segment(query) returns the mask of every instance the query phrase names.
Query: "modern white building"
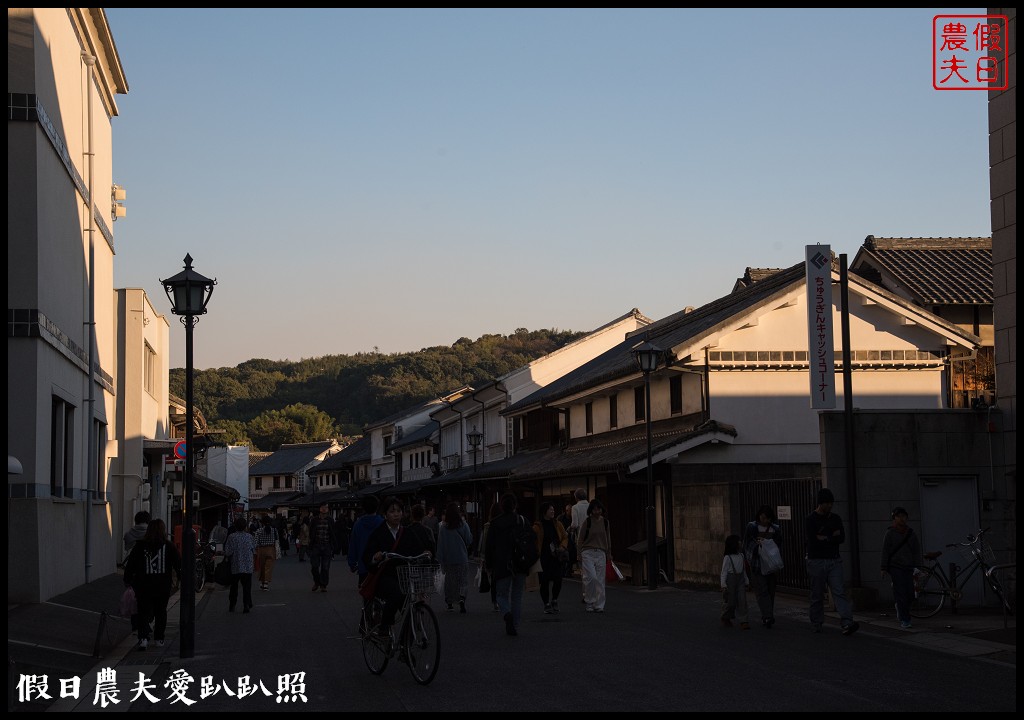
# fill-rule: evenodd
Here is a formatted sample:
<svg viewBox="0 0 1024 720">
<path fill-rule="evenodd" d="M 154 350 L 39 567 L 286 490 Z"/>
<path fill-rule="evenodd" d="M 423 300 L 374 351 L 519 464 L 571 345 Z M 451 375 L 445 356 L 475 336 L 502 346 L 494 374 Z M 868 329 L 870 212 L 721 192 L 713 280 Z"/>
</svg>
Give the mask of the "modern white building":
<svg viewBox="0 0 1024 720">
<path fill-rule="evenodd" d="M 120 197 L 112 176 L 112 118 L 118 115 L 116 95 L 128 93 L 128 86 L 103 8 L 8 8 L 8 453 L 20 463 L 22 473 L 9 477 L 8 602 L 37 602 L 114 571 L 119 557 L 115 533 L 124 518 L 115 519 L 107 499 L 113 458 L 117 457 L 118 297 L 113 288 L 114 220 L 120 213 L 114 200 Z M 130 467 L 123 474 L 142 475 Z M 147 423 L 140 408 L 138 423 Z"/>
</svg>

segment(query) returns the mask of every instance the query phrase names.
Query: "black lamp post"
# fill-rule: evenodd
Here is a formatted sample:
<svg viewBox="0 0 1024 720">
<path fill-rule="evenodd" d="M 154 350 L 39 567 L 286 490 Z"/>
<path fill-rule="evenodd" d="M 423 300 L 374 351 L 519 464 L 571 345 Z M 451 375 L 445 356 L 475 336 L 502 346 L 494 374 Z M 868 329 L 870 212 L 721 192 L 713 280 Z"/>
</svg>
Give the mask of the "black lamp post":
<svg viewBox="0 0 1024 720">
<path fill-rule="evenodd" d="M 651 398 L 650 383 L 650 374 L 656 370 L 663 351 L 648 341 L 644 341 L 632 351 L 639 367 L 644 377 L 646 406 L 645 410 L 647 449 L 647 498 L 648 502 L 646 510 L 647 520 L 648 580 L 648 590 L 656 590 L 658 577 L 658 561 L 656 543 L 655 518 L 655 499 L 652 464 Z"/>
<path fill-rule="evenodd" d="M 193 440 L 193 327 L 198 321 L 198 316 L 204 314 L 216 282 L 197 273 L 192 268 L 192 257 L 188 254 L 184 257 L 185 269 L 176 275 L 161 282 L 172 305 L 172 314 L 179 315 L 186 332 L 186 452 L 182 504 L 182 575 L 181 579 L 179 653 L 180 658 L 190 658 L 194 656 L 195 625 L 195 540 L 192 524 L 193 475 L 195 454 Z"/>
<path fill-rule="evenodd" d="M 482 441 L 483 435 L 474 425 L 473 430 L 466 434 L 466 438 L 473 450 L 473 471 L 475 476 L 477 468 L 477 450 Z M 476 537 L 479 538 L 481 532 L 480 528 L 482 520 L 482 512 L 480 500 L 480 495 L 479 482 L 474 483 L 477 510 L 476 514 L 477 520 L 477 524 Z M 482 549 L 478 549 L 478 552 L 482 553 Z"/>
<path fill-rule="evenodd" d="M 482 441 L 483 434 L 474 426 L 472 431 L 468 432 L 466 436 L 471 447 L 473 448 L 474 472 L 475 474 L 477 467 L 477 450 Z"/>
</svg>

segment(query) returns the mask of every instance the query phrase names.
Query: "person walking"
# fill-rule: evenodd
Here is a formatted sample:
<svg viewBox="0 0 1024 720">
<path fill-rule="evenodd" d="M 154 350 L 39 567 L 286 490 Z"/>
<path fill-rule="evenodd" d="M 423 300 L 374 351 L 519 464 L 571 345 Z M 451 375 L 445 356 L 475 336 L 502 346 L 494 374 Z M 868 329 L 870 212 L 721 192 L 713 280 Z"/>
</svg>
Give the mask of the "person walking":
<svg viewBox="0 0 1024 720">
<path fill-rule="evenodd" d="M 347 556 L 347 561 L 352 573 L 356 573 L 359 585 L 365 580 L 368 570 L 363 557 L 367 542 L 373 532 L 385 519 L 377 513 L 379 502 L 375 496 L 367 495 L 362 499 L 361 504 L 363 514 L 354 521 L 351 533 L 349 549 Z"/>
<path fill-rule="evenodd" d="M 125 557 L 129 554 L 136 542 L 140 540 L 145 536 L 151 517 L 149 512 L 145 511 L 138 511 L 134 517 L 134 524 L 129 530 L 124 533 L 123 538 Z"/>
<path fill-rule="evenodd" d="M 298 560 L 300 562 L 305 562 L 309 549 L 310 536 L 309 531 L 309 512 L 303 511 L 296 523 L 294 530 L 296 541 Z"/>
<path fill-rule="evenodd" d="M 913 572 L 915 567 L 921 567 L 924 561 L 920 540 L 908 523 L 909 513 L 904 507 L 895 507 L 891 513 L 892 526 L 887 530 L 883 540 L 881 555 L 881 575 L 883 579 L 888 573 L 891 583 L 898 621 L 902 629 L 912 628 L 910 608 L 914 598 L 914 587 Z"/>
<path fill-rule="evenodd" d="M 133 587 L 138 607 L 137 629 L 138 633 L 138 650 L 144 651 L 148 648 L 151 635 L 150 622 L 154 623 L 152 638 L 156 646 L 163 647 L 167 620 L 167 609 L 172 587 L 172 570 L 181 579 L 181 557 L 175 545 L 168 540 L 164 520 L 157 518 L 148 523 L 146 534 L 135 543 L 125 562 L 124 583 Z"/>
<path fill-rule="evenodd" d="M 261 524 L 254 537 L 257 547 L 257 558 L 260 586 L 260 590 L 269 591 L 275 562 L 277 557 L 279 538 L 277 532 L 269 515 L 262 515 Z"/>
<path fill-rule="evenodd" d="M 764 504 L 757 512 L 756 519 L 747 524 L 744 531 L 743 542 L 744 553 L 750 568 L 750 581 L 754 588 L 763 626 L 767 629 L 771 629 L 775 622 L 774 608 L 777 583 L 777 572 L 763 573 L 759 549 L 766 540 L 771 540 L 778 548 L 781 554 L 782 542 L 780 526 L 775 522 L 774 512 L 770 506 Z"/>
<path fill-rule="evenodd" d="M 534 523 L 534 530 L 537 536 L 537 544 L 540 555 L 541 571 L 539 575 L 540 596 L 544 604 L 544 614 L 558 613 L 558 599 L 562 585 L 564 559 L 567 555 L 568 535 L 562 523 L 555 519 L 555 508 L 552 502 L 543 502 L 540 508 L 540 519 Z"/>
<path fill-rule="evenodd" d="M 859 623 L 853 619 L 852 608 L 844 586 L 843 566 L 838 547 L 845 541 L 845 532 L 841 518 L 831 511 L 835 497 L 829 488 L 821 488 L 818 493 L 816 509 L 805 519 L 805 536 L 807 548 L 806 563 L 810 585 L 809 616 L 813 632 L 821 633 L 824 621 L 824 601 L 825 587 L 829 588 L 840 615 L 842 635 L 851 635 L 859 629 Z"/>
<path fill-rule="evenodd" d="M 290 543 L 286 517 L 283 515 L 278 515 L 276 521 L 275 528 L 277 532 L 280 553 L 279 557 L 287 557 Z"/>
<path fill-rule="evenodd" d="M 486 568 L 491 574 L 493 584 L 496 585 L 496 601 L 505 624 L 506 634 L 517 637 L 521 619 L 523 594 L 527 572 L 515 569 L 512 562 L 514 537 L 517 525 L 527 523 L 517 512 L 518 504 L 516 496 L 511 493 L 505 493 L 500 500 L 501 514 L 491 522 L 487 534 L 484 560 Z"/>
<path fill-rule="evenodd" d="M 610 530 L 608 521 L 604 515 L 604 504 L 595 499 L 588 504 L 587 517 L 580 527 L 577 544 L 583 579 L 583 598 L 587 612 L 603 613 L 605 609 L 606 595 L 606 570 L 607 562 L 612 559 L 610 549 Z"/>
<path fill-rule="evenodd" d="M 255 568 L 256 544 L 254 537 L 248 530 L 244 518 L 237 518 L 233 526 L 233 531 L 228 535 L 224 548 L 225 559 L 229 561 L 232 573 L 229 594 L 229 612 L 234 612 L 237 601 L 239 584 L 242 588 L 243 613 L 249 613 L 253 605 L 252 596 L 252 577 Z"/>
<path fill-rule="evenodd" d="M 572 517 L 571 513 L 572 503 L 566 503 L 562 513 L 558 515 L 557 520 L 562 526 L 565 531 L 568 540 L 567 551 L 567 558 L 562 564 L 562 573 L 564 578 L 568 578 L 572 576 L 576 555 L 574 533 L 569 532 L 572 522 Z"/>
<path fill-rule="evenodd" d="M 500 607 L 497 602 L 497 584 L 492 573 L 487 567 L 485 558 L 487 538 L 491 524 L 501 513 L 501 508 L 500 503 L 494 503 L 491 507 L 488 519 L 481 530 L 481 535 L 478 548 L 479 547 L 481 571 L 481 588 L 483 585 L 483 577 L 486 576 L 486 584 L 490 589 L 483 592 L 489 592 L 491 605 L 494 612 L 500 612 Z"/>
<path fill-rule="evenodd" d="M 732 627 L 732 619 L 739 620 L 741 630 L 749 630 L 747 601 L 745 596 L 750 583 L 745 570 L 744 557 L 741 551 L 741 538 L 737 535 L 731 535 L 726 538 L 720 580 L 724 604 L 721 616 L 721 623 L 723 627 Z"/>
<path fill-rule="evenodd" d="M 460 615 L 466 613 L 466 600 L 468 585 L 468 567 L 469 557 L 468 550 L 472 542 L 472 534 L 467 524 L 459 513 L 459 505 L 453 501 L 446 506 L 443 521 L 438 525 L 437 548 L 437 559 L 444 572 L 444 594 L 447 611 L 454 611 L 454 604 L 458 602 Z"/>
<path fill-rule="evenodd" d="M 436 509 L 432 506 L 425 508 L 425 515 L 423 519 L 423 525 L 433 533 L 436 538 L 439 526 L 439 519 L 436 514 Z"/>
<path fill-rule="evenodd" d="M 309 552 L 313 582 L 312 591 L 327 592 L 331 562 L 334 554 L 338 551 L 338 545 L 339 541 L 334 520 L 329 515 L 329 507 L 327 503 L 322 503 L 319 508 L 319 515 L 310 522 L 309 533 Z"/>
</svg>

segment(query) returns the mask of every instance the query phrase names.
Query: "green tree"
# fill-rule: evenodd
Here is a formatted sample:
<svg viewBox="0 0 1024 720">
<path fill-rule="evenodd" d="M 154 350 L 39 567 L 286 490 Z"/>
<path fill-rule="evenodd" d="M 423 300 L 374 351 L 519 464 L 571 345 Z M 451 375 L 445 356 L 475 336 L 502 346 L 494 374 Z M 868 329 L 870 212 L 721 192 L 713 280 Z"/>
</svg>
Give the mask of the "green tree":
<svg viewBox="0 0 1024 720">
<path fill-rule="evenodd" d="M 276 451 L 283 444 L 313 442 L 337 437 L 339 433 L 331 416 L 312 405 L 297 403 L 278 410 L 266 411 L 249 422 L 246 427 L 248 435 L 259 450 Z"/>
</svg>

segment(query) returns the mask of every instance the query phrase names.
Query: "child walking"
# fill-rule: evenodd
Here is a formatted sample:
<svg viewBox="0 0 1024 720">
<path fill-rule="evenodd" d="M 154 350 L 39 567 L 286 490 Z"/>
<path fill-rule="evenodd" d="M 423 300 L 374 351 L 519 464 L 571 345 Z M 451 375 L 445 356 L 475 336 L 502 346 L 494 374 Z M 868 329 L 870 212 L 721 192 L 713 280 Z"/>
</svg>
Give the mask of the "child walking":
<svg viewBox="0 0 1024 720">
<path fill-rule="evenodd" d="M 745 571 L 744 558 L 741 552 L 741 538 L 737 535 L 730 535 L 726 539 L 720 582 L 723 593 L 724 607 L 721 617 L 721 623 L 723 627 L 732 627 L 732 619 L 739 620 L 741 630 L 749 630 L 746 593 L 749 582 Z"/>
</svg>

